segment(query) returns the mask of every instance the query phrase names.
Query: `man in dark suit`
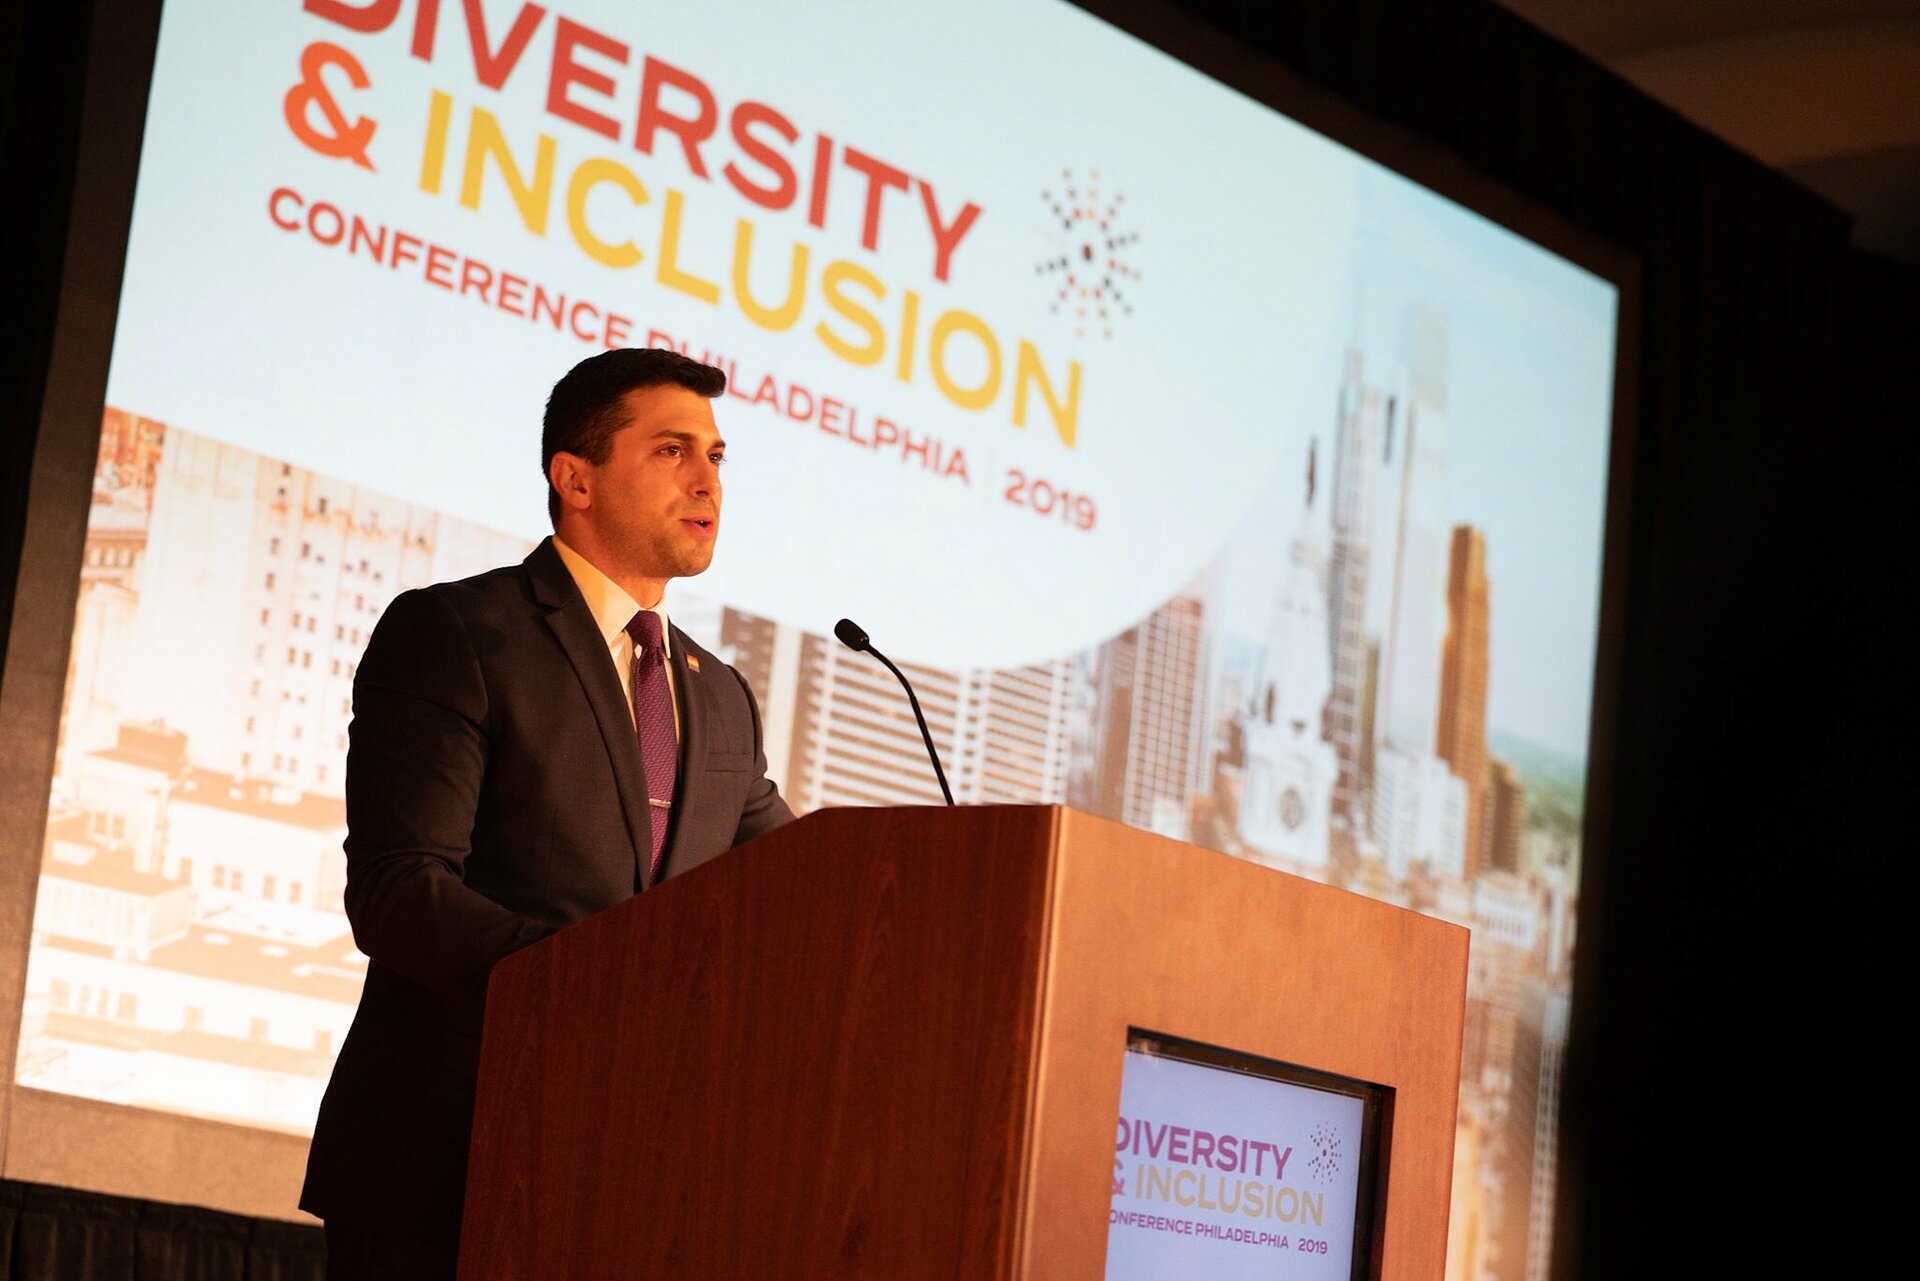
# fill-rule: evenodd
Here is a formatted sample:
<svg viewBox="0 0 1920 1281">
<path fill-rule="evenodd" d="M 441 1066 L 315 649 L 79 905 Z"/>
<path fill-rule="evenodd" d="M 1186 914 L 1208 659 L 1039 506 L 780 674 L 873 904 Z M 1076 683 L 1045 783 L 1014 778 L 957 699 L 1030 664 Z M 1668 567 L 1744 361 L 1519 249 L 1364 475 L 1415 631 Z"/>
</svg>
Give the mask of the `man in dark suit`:
<svg viewBox="0 0 1920 1281">
<path fill-rule="evenodd" d="M 666 350 L 616 350 L 583 361 L 555 386 L 546 409 L 542 448 L 555 533 L 519 565 L 402 594 L 384 612 L 357 671 L 347 770 L 346 908 L 358 946 L 371 958 L 362 999 L 319 1112 L 301 1206 L 326 1220 L 330 1279 L 454 1275 L 487 977 L 500 958 L 792 819 L 767 775 L 757 708 L 738 673 L 668 625 L 658 610 L 667 580 L 707 568 L 718 528 L 724 446 L 711 410 L 725 374 Z"/>
</svg>

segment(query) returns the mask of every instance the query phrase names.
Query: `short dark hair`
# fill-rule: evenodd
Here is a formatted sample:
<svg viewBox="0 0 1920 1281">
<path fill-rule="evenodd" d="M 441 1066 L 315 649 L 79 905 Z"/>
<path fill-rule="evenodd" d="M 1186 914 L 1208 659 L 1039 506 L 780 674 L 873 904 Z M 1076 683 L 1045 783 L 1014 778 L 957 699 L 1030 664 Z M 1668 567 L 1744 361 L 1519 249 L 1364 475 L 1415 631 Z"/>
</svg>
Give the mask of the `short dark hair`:
<svg viewBox="0 0 1920 1281">
<path fill-rule="evenodd" d="M 674 384 L 711 399 L 723 394 L 728 382 L 724 371 L 664 348 L 624 348 L 602 352 L 579 362 L 553 387 L 545 408 L 542 438 L 542 477 L 548 476 L 554 454 L 565 451 L 599 465 L 608 459 L 614 434 L 627 423 L 620 404 L 629 391 Z M 551 522 L 557 525 L 562 504 L 549 478 L 547 504 Z"/>
</svg>

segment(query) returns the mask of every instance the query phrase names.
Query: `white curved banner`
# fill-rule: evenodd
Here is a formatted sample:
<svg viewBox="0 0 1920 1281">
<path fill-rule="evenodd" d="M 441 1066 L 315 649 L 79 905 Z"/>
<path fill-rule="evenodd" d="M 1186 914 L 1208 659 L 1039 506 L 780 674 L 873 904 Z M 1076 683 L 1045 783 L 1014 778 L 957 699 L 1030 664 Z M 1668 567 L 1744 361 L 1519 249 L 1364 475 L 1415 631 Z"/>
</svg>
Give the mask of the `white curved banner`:
<svg viewBox="0 0 1920 1281">
<path fill-rule="evenodd" d="M 110 401 L 530 539 L 546 532 L 536 444 L 544 393 L 574 361 L 605 345 L 670 345 L 728 368 L 734 385 L 719 415 L 731 445 L 720 554 L 700 593 L 817 634 L 844 613 L 872 620 L 901 655 L 933 664 L 1011 666 L 1078 650 L 1121 631 L 1191 581 L 1269 485 L 1336 313 L 1360 159 L 1070 8 L 1013 3 L 897 14 L 891 6 L 569 5 L 563 14 L 526 6 L 372 3 L 248 10 L 250 58 L 234 59 L 235 10 L 212 2 L 168 5 L 122 309 Z"/>
</svg>

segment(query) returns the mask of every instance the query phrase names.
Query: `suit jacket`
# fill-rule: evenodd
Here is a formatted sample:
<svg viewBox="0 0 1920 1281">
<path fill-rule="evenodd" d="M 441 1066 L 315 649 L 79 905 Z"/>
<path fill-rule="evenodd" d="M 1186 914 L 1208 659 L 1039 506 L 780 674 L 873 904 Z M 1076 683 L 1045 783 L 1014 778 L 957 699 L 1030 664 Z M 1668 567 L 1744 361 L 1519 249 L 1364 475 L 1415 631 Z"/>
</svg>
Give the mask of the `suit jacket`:
<svg viewBox="0 0 1920 1281">
<path fill-rule="evenodd" d="M 310 1213 L 428 1237 L 457 1231 L 474 1101 L 486 977 L 501 957 L 646 888 L 651 821 L 642 759 L 620 677 L 590 610 L 549 539 L 517 566 L 405 593 L 392 601 L 374 630 L 356 675 L 347 767 L 346 909 L 357 945 L 371 959 L 361 1001 L 319 1111 L 301 1204 Z M 680 765 L 662 877 L 683 872 L 793 817 L 766 772 L 758 710 L 743 678 L 675 628 L 671 647 L 681 716 Z"/>
</svg>

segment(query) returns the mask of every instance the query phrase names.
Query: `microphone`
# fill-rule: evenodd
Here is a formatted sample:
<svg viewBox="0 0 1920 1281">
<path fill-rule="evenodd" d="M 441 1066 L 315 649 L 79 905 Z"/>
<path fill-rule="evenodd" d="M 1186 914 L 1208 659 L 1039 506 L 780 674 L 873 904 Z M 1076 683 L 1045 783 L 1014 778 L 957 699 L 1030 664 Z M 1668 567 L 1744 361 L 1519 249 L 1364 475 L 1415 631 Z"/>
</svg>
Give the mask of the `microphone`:
<svg viewBox="0 0 1920 1281">
<path fill-rule="evenodd" d="M 872 645 L 867 633 L 851 620 L 843 618 L 835 625 L 834 634 L 845 645 L 856 652 L 870 653 L 895 675 L 905 689 L 947 805 L 954 807 L 955 803 L 922 711 L 910 683 L 898 667 Z"/>
</svg>

